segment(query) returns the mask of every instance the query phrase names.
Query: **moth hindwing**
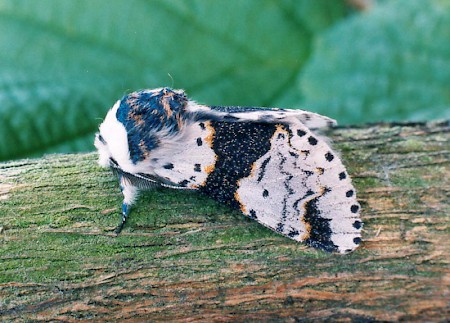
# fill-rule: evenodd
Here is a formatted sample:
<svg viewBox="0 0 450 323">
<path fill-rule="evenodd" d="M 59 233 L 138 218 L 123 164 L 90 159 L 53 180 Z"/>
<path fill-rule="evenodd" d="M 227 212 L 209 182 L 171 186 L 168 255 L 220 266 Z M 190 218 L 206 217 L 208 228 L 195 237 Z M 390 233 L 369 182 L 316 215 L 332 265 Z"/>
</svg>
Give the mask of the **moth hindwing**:
<svg viewBox="0 0 450 323">
<path fill-rule="evenodd" d="M 239 210 L 245 215 L 287 237 L 323 250 L 344 253 L 351 252 L 360 244 L 362 224 L 360 217 L 360 206 L 356 199 L 356 193 L 349 176 L 339 157 L 324 140 L 315 133 L 315 129 L 335 125 L 335 120 L 310 112 L 302 110 L 236 107 L 205 106 L 188 99 L 183 91 L 166 88 L 133 92 L 125 96 L 110 109 L 96 136 L 95 144 L 99 152 L 99 165 L 112 168 L 118 175 L 124 198 L 122 209 L 122 221 L 116 231 L 121 232 L 139 190 L 160 186 L 178 189 L 196 190 L 220 202 Z"/>
</svg>

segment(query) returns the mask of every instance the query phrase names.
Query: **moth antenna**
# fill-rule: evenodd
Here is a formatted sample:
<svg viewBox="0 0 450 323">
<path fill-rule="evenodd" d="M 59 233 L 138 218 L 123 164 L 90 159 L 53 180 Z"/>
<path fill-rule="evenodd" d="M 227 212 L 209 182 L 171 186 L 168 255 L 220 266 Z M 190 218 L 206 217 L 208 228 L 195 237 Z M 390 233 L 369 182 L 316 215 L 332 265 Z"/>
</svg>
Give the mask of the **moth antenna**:
<svg viewBox="0 0 450 323">
<path fill-rule="evenodd" d="M 167 73 L 172 82 L 170 87 L 173 88 L 174 84 L 174 80 L 171 74 L 169 73 Z"/>
</svg>

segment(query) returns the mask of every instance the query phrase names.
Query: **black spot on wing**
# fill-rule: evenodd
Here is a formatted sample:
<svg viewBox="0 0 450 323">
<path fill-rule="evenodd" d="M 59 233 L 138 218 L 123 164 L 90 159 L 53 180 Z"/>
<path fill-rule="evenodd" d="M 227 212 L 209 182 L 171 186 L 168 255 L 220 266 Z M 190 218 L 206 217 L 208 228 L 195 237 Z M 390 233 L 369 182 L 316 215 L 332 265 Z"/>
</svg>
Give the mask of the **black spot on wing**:
<svg viewBox="0 0 450 323">
<path fill-rule="evenodd" d="M 357 229 L 361 229 L 362 225 L 362 222 L 357 220 L 353 223 L 353 227 Z"/>
<path fill-rule="evenodd" d="M 352 190 L 350 190 L 346 192 L 346 197 L 348 197 L 348 198 L 353 196 L 354 195 L 354 191 Z"/>
<path fill-rule="evenodd" d="M 202 146 L 203 143 L 201 138 L 199 136 L 196 140 L 197 146 Z"/>
<path fill-rule="evenodd" d="M 318 142 L 316 138 L 312 136 L 308 137 L 308 142 L 312 145 L 317 145 Z"/>
<path fill-rule="evenodd" d="M 357 213 L 359 209 L 359 206 L 355 204 L 351 206 L 351 212 L 353 213 Z"/>
<path fill-rule="evenodd" d="M 334 155 L 330 152 L 327 152 L 325 155 L 325 159 L 330 162 L 334 159 Z"/>
<path fill-rule="evenodd" d="M 265 188 L 262 194 L 263 197 L 266 198 L 269 196 L 269 191 L 266 189 Z"/>
<path fill-rule="evenodd" d="M 249 217 L 252 219 L 257 219 L 257 216 L 255 210 L 251 209 L 249 212 Z"/>
<path fill-rule="evenodd" d="M 172 163 L 168 163 L 164 165 L 163 166 L 164 169 L 168 169 L 169 170 L 174 168 L 174 165 Z"/>
<path fill-rule="evenodd" d="M 304 137 L 302 136 L 306 135 L 306 132 L 302 130 L 298 129 L 297 131 L 297 135 L 300 137 Z"/>
<path fill-rule="evenodd" d="M 340 180 L 344 180 L 346 177 L 346 173 L 345 172 L 341 172 L 340 174 L 339 172 L 339 178 Z"/>
<path fill-rule="evenodd" d="M 197 172 L 201 172 L 201 165 L 199 164 L 195 164 L 194 167 L 194 171 Z"/>
</svg>

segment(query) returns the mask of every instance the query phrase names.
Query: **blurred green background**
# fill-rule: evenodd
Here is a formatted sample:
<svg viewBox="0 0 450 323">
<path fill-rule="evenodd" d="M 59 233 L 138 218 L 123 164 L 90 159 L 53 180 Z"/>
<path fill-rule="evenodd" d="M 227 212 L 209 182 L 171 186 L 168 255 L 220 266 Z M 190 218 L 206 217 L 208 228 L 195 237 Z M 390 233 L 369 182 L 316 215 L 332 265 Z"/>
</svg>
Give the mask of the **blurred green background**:
<svg viewBox="0 0 450 323">
<path fill-rule="evenodd" d="M 0 0 L 0 160 L 37 156 L 50 152 L 93 151 L 93 135 L 110 106 L 125 94 L 138 89 L 166 86 L 185 89 L 190 97 L 201 103 L 213 105 L 234 105 L 303 108 L 333 117 L 342 125 L 381 121 L 423 120 L 450 118 L 450 0 L 178 0 L 42 0 L 38 1 Z"/>
</svg>

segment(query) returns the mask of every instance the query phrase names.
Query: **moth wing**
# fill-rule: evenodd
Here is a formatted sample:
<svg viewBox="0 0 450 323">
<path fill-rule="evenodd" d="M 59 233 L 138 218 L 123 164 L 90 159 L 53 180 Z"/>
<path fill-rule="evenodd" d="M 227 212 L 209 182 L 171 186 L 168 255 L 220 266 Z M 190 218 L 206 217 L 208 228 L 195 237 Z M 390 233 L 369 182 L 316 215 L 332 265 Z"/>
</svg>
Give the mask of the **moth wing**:
<svg viewBox="0 0 450 323">
<path fill-rule="evenodd" d="M 209 173 L 214 167 L 217 157 L 215 153 L 212 149 L 212 143 L 214 131 L 209 122 L 190 122 L 185 125 L 184 132 L 174 139 L 167 140 L 161 148 L 152 152 L 152 172 L 158 178 L 168 187 L 182 189 L 196 189 L 204 183 Z"/>
<path fill-rule="evenodd" d="M 187 123 L 183 136 L 166 144 L 161 150 L 152 152 L 156 160 L 152 167 L 157 178 L 178 188 L 198 189 L 203 193 L 219 201 L 240 209 L 243 213 L 270 228 L 290 238 L 327 251 L 349 252 L 355 249 L 360 242 L 362 222 L 359 217 L 359 205 L 356 200 L 355 192 L 348 175 L 339 158 L 327 144 L 296 118 L 280 119 L 284 120 L 283 125 L 274 119 L 261 122 L 256 115 L 251 116 L 251 111 L 240 112 L 232 111 L 230 120 L 221 121 L 223 114 L 219 117 L 207 114 Z M 236 113 L 245 113 L 244 119 L 239 117 Z M 212 120 L 205 119 L 208 115 Z"/>
<path fill-rule="evenodd" d="M 289 127 L 278 125 L 270 140 L 270 150 L 255 161 L 250 175 L 239 180 L 235 196 L 242 212 L 266 226 L 290 238 L 327 251 L 337 251 L 343 253 L 351 252 L 361 243 L 361 233 L 362 223 L 359 216 L 359 205 L 357 201 L 355 192 L 345 168 L 336 153 L 334 153 L 325 141 L 320 139 L 301 123 L 297 122 Z"/>
<path fill-rule="evenodd" d="M 200 105 L 194 102 L 190 101 L 187 107 L 187 111 L 195 114 L 197 118 L 207 120 L 212 120 L 228 122 L 245 122 L 268 123 L 295 123 L 299 121 L 303 123 L 307 127 L 311 129 L 324 128 L 334 126 L 338 123 L 334 119 L 315 113 L 303 110 L 268 108 L 263 108 L 231 106 L 208 106 Z"/>
</svg>

